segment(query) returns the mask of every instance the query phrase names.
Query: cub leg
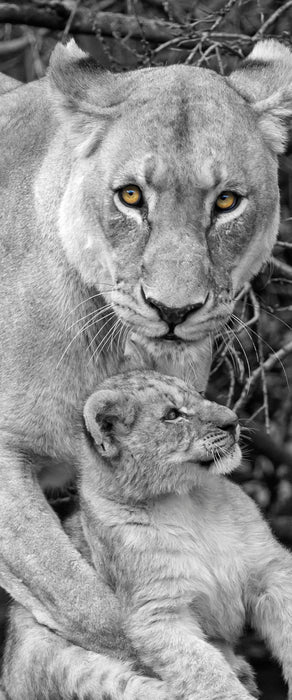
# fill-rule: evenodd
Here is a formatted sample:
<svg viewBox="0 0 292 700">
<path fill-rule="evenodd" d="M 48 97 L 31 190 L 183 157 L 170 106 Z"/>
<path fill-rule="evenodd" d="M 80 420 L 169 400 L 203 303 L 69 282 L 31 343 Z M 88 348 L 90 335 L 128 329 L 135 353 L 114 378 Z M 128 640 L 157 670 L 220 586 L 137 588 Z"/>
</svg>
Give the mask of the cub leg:
<svg viewBox="0 0 292 700">
<path fill-rule="evenodd" d="M 168 611 L 160 600 L 153 611 L 150 603 L 148 612 L 146 604 L 131 616 L 127 633 L 138 652 L 141 661 L 150 666 L 169 686 L 176 697 L 186 700 L 238 700 L 252 700 L 252 696 L 245 687 L 241 684 L 236 675 L 222 654 L 211 644 L 205 640 L 201 630 L 196 624 L 187 620 L 188 610 L 184 616 L 180 609 L 176 614 Z"/>
<path fill-rule="evenodd" d="M 35 622 L 30 613 L 16 603 L 12 609 L 10 627 L 8 631 L 8 638 L 4 654 L 2 683 L 4 689 L 8 694 L 9 700 L 77 700 L 103 700 L 107 698 L 111 700 L 172 700 L 171 694 L 161 681 L 137 675 L 130 664 L 108 656 L 85 650 L 69 643 L 51 631 Z"/>
<path fill-rule="evenodd" d="M 2 444 L 0 448 L 1 459 L 0 472 L 1 487 L 0 494 L 0 583 L 12 596 L 32 613 L 38 622 L 56 630 L 59 634 L 83 647 L 97 651 L 120 649 L 126 646 L 126 642 L 121 639 L 118 601 L 102 579 L 74 548 L 46 500 L 28 462 Z"/>
</svg>

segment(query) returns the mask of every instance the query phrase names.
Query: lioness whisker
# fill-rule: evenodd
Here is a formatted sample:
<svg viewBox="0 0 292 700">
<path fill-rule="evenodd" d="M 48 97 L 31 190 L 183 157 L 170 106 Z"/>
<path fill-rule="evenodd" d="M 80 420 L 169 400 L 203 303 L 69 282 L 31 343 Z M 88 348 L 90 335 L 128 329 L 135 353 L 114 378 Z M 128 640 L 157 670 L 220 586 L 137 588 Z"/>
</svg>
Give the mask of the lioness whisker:
<svg viewBox="0 0 292 700">
<path fill-rule="evenodd" d="M 233 320 L 240 325 L 240 328 L 238 332 L 245 331 L 251 342 L 255 352 L 258 361 L 259 361 L 258 352 L 258 350 L 251 335 L 251 332 L 253 332 L 253 329 L 249 328 L 248 327 L 245 322 L 233 313 L 231 315 L 231 319 Z"/>
<path fill-rule="evenodd" d="M 96 339 L 104 329 L 106 326 L 108 322 L 108 318 L 105 322 L 94 336 L 88 346 L 88 349 L 90 349 Z M 100 346 L 100 343 L 95 350 L 93 352 L 90 359 L 92 359 L 98 350 Z M 114 327 L 111 327 L 104 338 L 101 340 L 103 340 L 112 332 L 113 328 Z"/>
<path fill-rule="evenodd" d="M 232 339 L 236 339 L 241 349 L 245 359 L 249 378 L 251 375 L 251 370 L 249 360 L 243 344 L 236 333 L 231 327 L 226 324 L 225 323 L 224 329 L 225 327 L 225 330 L 230 337 L 231 334 L 232 338 Z M 230 317 L 240 322 L 240 319 L 237 317 L 232 313 Z M 225 346 L 225 350 L 224 355 L 226 355 L 228 350 L 228 341 L 227 341 Z M 246 330 L 247 334 L 248 332 L 245 325 L 243 321 L 241 321 L 242 327 Z M 235 345 L 234 344 L 234 340 L 231 340 L 231 344 Z M 225 306 L 227 306 L 226 303 Z"/>
<path fill-rule="evenodd" d="M 277 320 L 289 330 L 292 331 L 292 326 L 287 322 L 276 314 L 271 312 L 264 306 L 262 307 L 263 311 L 272 318 Z"/>
<path fill-rule="evenodd" d="M 116 352 L 117 358 L 119 355 L 119 349 L 121 336 L 123 329 L 123 324 L 121 319 L 118 320 L 120 320 L 119 329 L 117 333 L 116 340 Z M 113 350 L 113 347 L 111 342 L 111 350 Z"/>
<path fill-rule="evenodd" d="M 116 350 L 117 358 L 123 354 L 123 344 L 122 340 L 123 336 L 123 332 L 125 331 L 125 327 L 124 323 L 122 319 L 120 319 L 120 328 L 118 332 L 116 344 Z"/>
<path fill-rule="evenodd" d="M 95 356 L 99 357 L 99 356 L 106 345 L 110 340 L 111 336 L 119 322 L 119 318 L 115 323 L 112 328 L 111 327 L 100 343 L 94 351 L 90 359 L 92 360 Z M 94 337 L 96 338 L 99 333 Z"/>
<path fill-rule="evenodd" d="M 117 339 L 117 356 L 118 358 L 120 351 L 122 355 L 123 354 L 125 346 L 125 337 L 122 337 L 126 335 L 128 330 L 126 323 L 121 319 L 120 320 L 121 324 L 121 328 Z"/>
<path fill-rule="evenodd" d="M 253 345 L 258 363 L 260 362 L 257 349 L 253 340 L 251 334 L 255 336 L 258 340 L 266 346 L 273 356 L 277 356 L 276 357 L 281 367 L 286 383 L 289 389 L 289 383 L 287 373 L 284 365 L 280 358 L 278 357 L 277 353 L 273 348 L 255 329 L 250 327 L 248 328 L 246 323 L 236 315 L 232 313 L 231 318 L 241 325 L 242 330 L 246 332 Z M 278 315 L 273 314 L 266 309 L 263 310 L 273 318 L 277 318 L 282 324 L 290 330 L 292 330 L 292 327 L 286 322 L 282 319 L 277 316 Z M 233 330 L 228 326 L 227 331 Z"/>
<path fill-rule="evenodd" d="M 120 326 L 122 326 L 122 323 L 120 318 L 118 318 L 116 323 L 114 327 L 115 329 L 115 330 L 112 335 L 110 343 L 110 351 L 113 352 L 113 341 L 114 339 L 120 331 Z"/>
<path fill-rule="evenodd" d="M 241 349 L 245 359 L 248 373 L 248 377 L 250 378 L 251 374 L 251 369 L 248 357 L 245 349 L 243 344 L 234 331 L 229 327 L 228 326 L 228 331 L 230 332 L 232 336 L 238 343 Z"/>
<path fill-rule="evenodd" d="M 122 354 L 124 354 L 128 337 L 130 332 L 130 327 L 126 324 L 128 323 L 124 322 L 124 332 L 121 343 L 122 343 Z"/>
<path fill-rule="evenodd" d="M 66 347 L 60 359 L 57 364 L 57 369 L 64 358 L 69 349 L 75 340 L 86 330 L 96 323 L 95 319 L 89 323 L 88 322 L 83 325 L 81 329 L 78 330 L 78 331 L 71 340 Z M 104 318 L 108 318 L 109 316 L 113 316 L 115 315 L 113 311 L 112 310 L 112 314 L 108 314 L 100 319 L 98 320 L 103 320 Z"/>
<path fill-rule="evenodd" d="M 88 345 L 88 349 L 90 349 L 96 339 L 100 334 L 103 330 L 109 321 L 109 319 L 113 318 L 115 317 L 115 313 L 112 309 L 112 311 L 105 314 L 105 315 L 98 319 L 99 323 L 100 322 L 105 320 L 106 322 L 99 328 L 97 332 L 93 337 L 89 344 Z M 93 325 L 95 324 L 90 324 Z"/>
<path fill-rule="evenodd" d="M 89 312 L 89 313 L 73 322 L 70 326 L 66 328 L 66 332 L 67 332 L 77 324 L 86 319 L 90 317 L 95 315 L 95 319 L 96 318 L 105 311 L 113 307 L 112 306 L 111 304 L 106 304 L 99 308 L 101 309 L 96 309 L 93 311 Z"/>
<path fill-rule="evenodd" d="M 249 328 L 249 333 L 251 333 L 263 343 L 268 349 L 270 351 L 272 356 L 275 356 L 279 363 L 283 372 L 287 386 L 288 386 L 289 389 L 289 382 L 286 370 L 284 365 L 282 361 L 278 356 L 276 351 L 273 348 L 258 332 L 251 328 Z M 257 359 L 259 363 L 258 353 L 257 354 Z"/>
<path fill-rule="evenodd" d="M 89 301 L 104 295 L 104 291 L 118 291 L 118 288 L 114 285 L 109 285 L 111 284 L 107 285 L 112 287 L 112 288 L 108 290 L 109 289 L 95 293 L 95 294 L 85 298 L 74 307 L 71 309 L 67 316 L 67 317 L 73 313 L 82 305 L 88 302 Z"/>
</svg>

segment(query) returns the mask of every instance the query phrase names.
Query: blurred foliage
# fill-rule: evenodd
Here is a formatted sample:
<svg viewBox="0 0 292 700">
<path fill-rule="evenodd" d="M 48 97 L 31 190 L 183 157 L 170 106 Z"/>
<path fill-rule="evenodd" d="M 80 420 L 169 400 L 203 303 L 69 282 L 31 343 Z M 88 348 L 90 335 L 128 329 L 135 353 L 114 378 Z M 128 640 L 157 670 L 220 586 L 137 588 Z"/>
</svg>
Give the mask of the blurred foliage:
<svg viewBox="0 0 292 700">
<path fill-rule="evenodd" d="M 257 40 L 263 37 L 275 37 L 290 46 L 292 23 L 292 1 L 270 0 L 167 0 L 65 0 L 37 0 L 26 2 L 0 3 L 0 63 L 0 70 L 22 81 L 41 78 L 45 73 L 51 51 L 56 42 L 73 35 L 81 48 L 93 55 L 101 65 L 117 72 L 140 67 L 170 64 L 178 62 L 211 68 L 223 74 L 235 68 L 240 60 L 248 54 Z M 269 519 L 279 538 L 288 546 L 292 546 L 292 421 L 291 416 L 292 348 L 291 312 L 292 308 L 292 142 L 285 156 L 280 158 L 280 181 L 282 214 L 279 236 L 271 261 L 239 295 L 234 315 L 224 332 L 215 340 L 214 359 L 210 381 L 209 396 L 236 408 L 241 419 L 244 457 L 242 468 L 234 477 L 256 501 Z M 265 695 L 276 700 L 283 696 L 278 688 Z M 9 5 L 15 8 L 9 13 Z"/>
</svg>

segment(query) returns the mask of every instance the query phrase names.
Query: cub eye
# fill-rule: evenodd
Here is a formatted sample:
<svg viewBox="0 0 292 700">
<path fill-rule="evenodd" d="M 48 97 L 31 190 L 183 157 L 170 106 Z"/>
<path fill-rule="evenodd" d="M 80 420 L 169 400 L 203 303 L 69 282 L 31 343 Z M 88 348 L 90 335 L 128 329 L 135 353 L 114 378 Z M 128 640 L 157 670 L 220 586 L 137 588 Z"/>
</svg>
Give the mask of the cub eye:
<svg viewBox="0 0 292 700">
<path fill-rule="evenodd" d="M 181 412 L 177 409 L 173 407 L 171 407 L 171 408 L 167 410 L 164 416 L 164 420 L 167 421 L 174 421 L 177 419 L 182 417 Z"/>
<path fill-rule="evenodd" d="M 143 203 L 143 197 L 140 188 L 136 185 L 129 184 L 125 187 L 121 188 L 118 192 L 119 197 L 121 202 L 129 206 L 137 207 L 141 207 Z"/>
<path fill-rule="evenodd" d="M 218 212 L 229 211 L 235 209 L 238 204 L 239 204 L 240 198 L 236 193 L 229 191 L 223 191 L 217 198 L 215 204 L 215 210 Z"/>
</svg>

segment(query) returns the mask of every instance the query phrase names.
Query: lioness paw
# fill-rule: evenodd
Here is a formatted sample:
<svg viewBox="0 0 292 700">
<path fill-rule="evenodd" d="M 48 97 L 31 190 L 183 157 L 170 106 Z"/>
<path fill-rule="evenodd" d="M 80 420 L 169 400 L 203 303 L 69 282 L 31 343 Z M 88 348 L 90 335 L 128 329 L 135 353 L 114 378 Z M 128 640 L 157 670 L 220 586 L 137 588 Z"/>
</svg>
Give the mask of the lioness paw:
<svg viewBox="0 0 292 700">
<path fill-rule="evenodd" d="M 124 694 L 112 700 L 175 700 L 175 695 L 172 696 L 166 684 L 161 681 L 155 679 L 137 676 L 133 676 L 128 682 L 124 692 Z"/>
<path fill-rule="evenodd" d="M 238 656 L 237 659 L 237 667 L 238 668 L 234 669 L 240 681 L 254 698 L 259 698 L 259 691 L 255 679 L 255 675 L 253 670 L 249 663 L 242 657 Z"/>
<path fill-rule="evenodd" d="M 82 687 L 79 683 L 78 692 L 78 700 L 175 700 L 174 696 L 171 696 L 165 683 L 156 679 L 140 676 L 132 672 L 124 672 L 112 675 L 105 670 L 104 673 L 100 673 L 96 676 L 92 675 L 82 679 Z"/>
</svg>

